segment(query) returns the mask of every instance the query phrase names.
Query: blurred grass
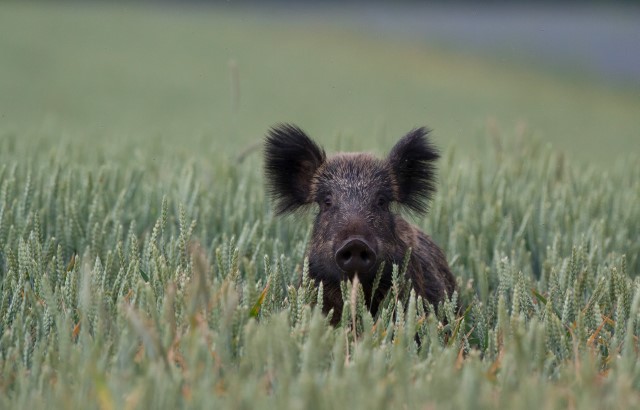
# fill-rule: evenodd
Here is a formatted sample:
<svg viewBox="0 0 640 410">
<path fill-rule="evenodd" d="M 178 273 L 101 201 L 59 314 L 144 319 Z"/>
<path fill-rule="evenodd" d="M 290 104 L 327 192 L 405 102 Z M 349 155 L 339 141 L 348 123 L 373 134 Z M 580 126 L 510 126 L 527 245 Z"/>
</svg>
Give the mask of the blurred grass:
<svg viewBox="0 0 640 410">
<path fill-rule="evenodd" d="M 529 133 L 578 159 L 606 163 L 640 149 L 640 95 L 635 91 L 621 92 L 578 79 L 574 81 L 502 62 L 451 54 L 420 44 L 404 43 L 312 21 L 296 21 L 290 14 L 262 16 L 253 11 L 193 6 L 186 8 L 68 4 L 1 3 L 0 24 L 5 35 L 0 36 L 0 112 L 4 132 L 31 130 L 34 134 L 52 136 L 62 132 L 80 139 L 109 136 L 109 141 L 153 139 L 174 148 L 189 144 L 218 153 L 234 153 L 259 140 L 265 129 L 277 121 L 298 122 L 321 140 L 343 149 L 332 137 L 343 135 L 356 142 L 347 148 L 368 149 L 377 145 L 370 140 L 392 141 L 412 126 L 425 124 L 436 130 L 441 146 L 455 145 L 469 155 L 487 143 L 479 134 L 488 121 L 506 129 L 525 127 Z M 231 61 L 236 63 L 239 88 L 232 87 Z"/>
<path fill-rule="evenodd" d="M 415 221 L 443 247 L 460 286 L 457 297 L 468 310 L 457 314 L 449 301 L 431 315 L 415 297 L 404 304 L 397 293 L 388 298 L 377 318 L 366 312 L 363 292 L 346 288 L 342 325 L 334 329 L 313 305 L 320 291 L 300 279 L 311 218 L 275 219 L 265 200 L 259 160 L 237 164 L 203 160 L 199 151 L 188 161 L 178 155 L 157 163 L 152 157 L 133 154 L 98 164 L 69 161 L 83 150 L 72 144 L 64 149 L 31 146 L 34 161 L 0 139 L 0 408 L 321 408 L 497 408 L 635 408 L 640 401 L 640 363 L 638 355 L 640 328 L 640 207 L 640 163 L 637 159 L 614 163 L 604 174 L 599 167 L 575 164 L 558 152 L 515 137 L 496 139 L 491 149 L 475 160 L 463 160 L 448 151 L 441 164 L 440 189 L 427 216 Z"/>
</svg>

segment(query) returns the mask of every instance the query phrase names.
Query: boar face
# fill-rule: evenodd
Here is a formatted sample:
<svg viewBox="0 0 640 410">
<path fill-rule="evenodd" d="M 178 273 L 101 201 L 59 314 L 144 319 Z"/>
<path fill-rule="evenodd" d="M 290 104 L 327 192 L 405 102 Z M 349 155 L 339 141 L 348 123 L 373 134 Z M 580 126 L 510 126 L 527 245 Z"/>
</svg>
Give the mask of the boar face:
<svg viewBox="0 0 640 410">
<path fill-rule="evenodd" d="M 341 153 L 327 158 L 325 152 L 300 129 L 292 125 L 284 124 L 271 129 L 266 139 L 265 168 L 269 191 L 276 204 L 278 214 L 289 213 L 313 204 L 319 205 L 309 248 L 309 263 L 311 276 L 328 284 L 358 275 L 365 288 L 373 279 L 380 263 L 385 262 L 386 270 L 390 270 L 392 263 L 401 263 L 409 241 L 402 239 L 408 233 L 397 230 L 398 217 L 391 211 L 399 206 L 417 213 L 425 212 L 430 198 L 435 190 L 435 171 L 433 163 L 440 156 L 427 139 L 428 132 L 423 128 L 415 129 L 400 139 L 385 159 L 379 159 L 367 153 Z"/>
<path fill-rule="evenodd" d="M 310 268 L 318 278 L 325 280 L 339 280 L 345 276 L 352 278 L 357 273 L 361 281 L 372 280 L 380 261 L 395 256 L 393 246 L 396 241 L 394 225 L 394 216 L 389 209 L 394 197 L 394 183 L 388 164 L 367 154 L 339 154 L 327 160 L 316 173 L 312 181 L 311 197 L 319 206 L 313 230 L 309 253 Z"/>
</svg>

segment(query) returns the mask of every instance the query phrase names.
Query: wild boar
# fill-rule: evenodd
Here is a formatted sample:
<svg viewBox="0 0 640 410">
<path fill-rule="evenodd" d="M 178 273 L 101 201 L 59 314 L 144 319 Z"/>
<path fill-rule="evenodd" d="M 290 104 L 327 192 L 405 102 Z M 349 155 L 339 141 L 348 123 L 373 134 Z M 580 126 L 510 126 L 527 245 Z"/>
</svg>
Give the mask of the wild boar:
<svg viewBox="0 0 640 410">
<path fill-rule="evenodd" d="M 323 308 L 325 313 L 334 309 L 332 323 L 339 323 L 343 304 L 340 282 L 358 276 L 371 312 L 374 316 L 392 283 L 392 264 L 401 264 L 408 249 L 412 250 L 406 273 L 417 294 L 435 306 L 454 291 L 456 283 L 443 252 L 430 237 L 394 211 L 404 209 L 417 214 L 424 214 L 436 189 L 436 176 L 435 163 L 440 154 L 428 138 L 430 132 L 423 128 L 416 128 L 400 139 L 384 160 L 367 153 L 340 153 L 327 157 L 324 150 L 295 125 L 281 124 L 270 129 L 266 138 L 264 158 L 268 192 L 275 203 L 277 214 L 287 214 L 317 203 L 318 208 L 308 249 L 309 273 L 318 285 L 322 281 L 324 295 Z M 384 267 L 375 295 L 371 295 L 377 270 L 383 261 Z"/>
</svg>

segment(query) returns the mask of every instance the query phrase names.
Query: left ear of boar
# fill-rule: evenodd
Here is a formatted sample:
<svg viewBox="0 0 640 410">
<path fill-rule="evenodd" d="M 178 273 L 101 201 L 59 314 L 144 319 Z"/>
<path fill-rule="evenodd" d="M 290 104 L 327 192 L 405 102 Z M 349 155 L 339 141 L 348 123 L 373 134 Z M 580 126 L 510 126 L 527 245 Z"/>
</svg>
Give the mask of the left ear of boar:
<svg viewBox="0 0 640 410">
<path fill-rule="evenodd" d="M 421 127 L 411 131 L 401 139 L 392 149 L 387 159 L 395 178 L 398 192 L 396 201 L 417 213 L 425 213 L 428 209 L 429 202 L 436 191 L 436 171 L 435 162 L 440 156 L 436 148 L 428 139 L 429 130 Z"/>
<path fill-rule="evenodd" d="M 324 162 L 326 158 L 325 151 L 306 135 L 304 131 L 294 125 L 288 124 L 279 124 L 271 129 L 266 137 L 264 158 L 265 162 L 265 172 L 269 194 L 276 205 L 276 213 L 281 214 L 293 212 L 303 206 L 312 202 L 310 194 L 313 177 L 318 169 Z"/>
</svg>

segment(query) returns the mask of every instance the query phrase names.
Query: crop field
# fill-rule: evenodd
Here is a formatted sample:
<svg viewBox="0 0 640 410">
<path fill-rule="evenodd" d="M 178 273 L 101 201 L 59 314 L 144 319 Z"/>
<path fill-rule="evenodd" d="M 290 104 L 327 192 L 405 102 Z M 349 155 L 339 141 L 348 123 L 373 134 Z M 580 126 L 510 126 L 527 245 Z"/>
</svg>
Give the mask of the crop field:
<svg viewBox="0 0 640 410">
<path fill-rule="evenodd" d="M 150 8 L 3 3 L 0 8 L 0 39 L 0 408 L 319 408 L 389 409 L 394 408 L 638 408 L 640 404 L 640 127 L 638 91 L 614 89 L 588 81 L 465 56 L 315 23 L 308 24 L 236 10 Z M 376 318 L 367 311 L 363 293 L 349 283 L 343 290 L 345 306 L 340 326 L 332 327 L 317 305 L 323 295 L 309 280 L 304 256 L 314 213 L 277 218 L 265 194 L 260 142 L 268 127 L 280 121 L 297 122 L 329 150 L 366 150 L 383 156 L 404 133 L 416 125 L 430 125 L 443 154 L 439 164 L 438 192 L 426 216 L 411 218 L 443 248 L 458 282 L 458 293 L 436 310 L 411 294 L 403 297 L 402 265 L 396 267 L 393 288 Z"/>
</svg>

